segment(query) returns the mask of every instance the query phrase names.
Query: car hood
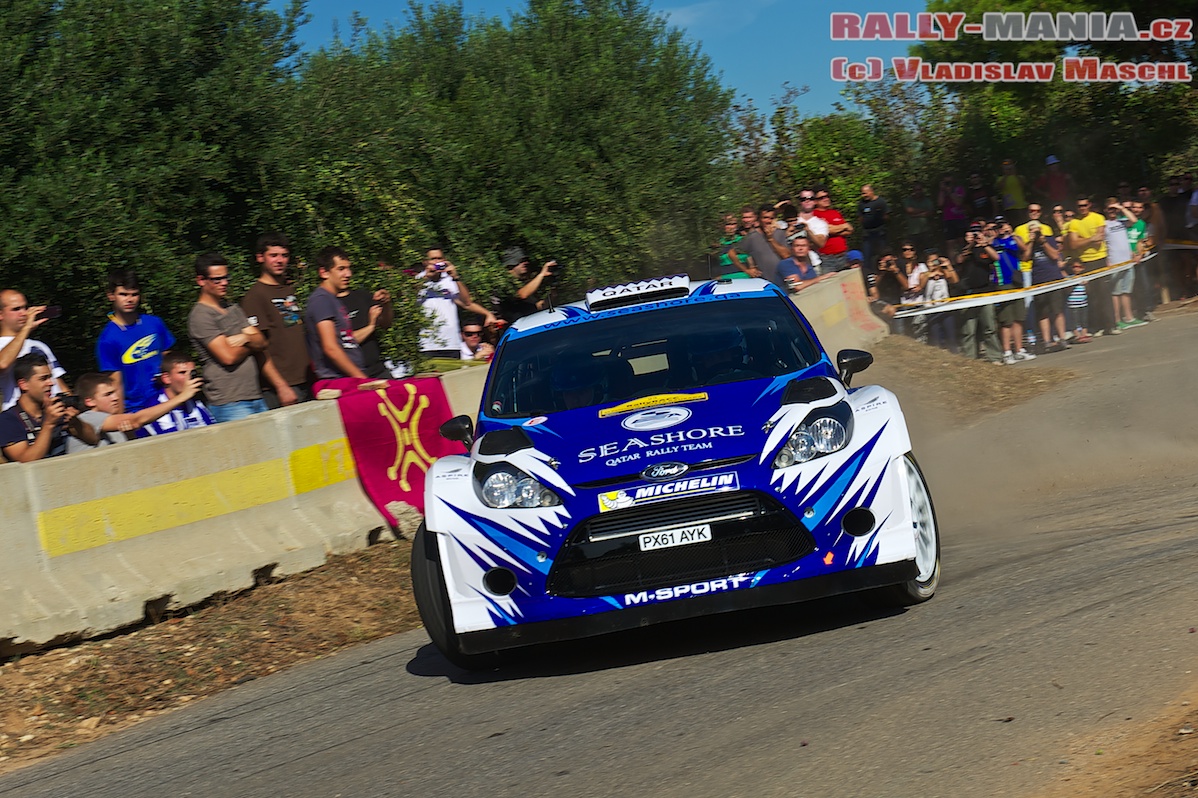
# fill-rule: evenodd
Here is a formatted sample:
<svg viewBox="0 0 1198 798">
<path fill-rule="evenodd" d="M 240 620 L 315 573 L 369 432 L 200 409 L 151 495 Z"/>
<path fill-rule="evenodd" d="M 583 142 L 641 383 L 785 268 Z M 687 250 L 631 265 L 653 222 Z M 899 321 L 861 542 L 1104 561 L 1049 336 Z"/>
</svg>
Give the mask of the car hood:
<svg viewBox="0 0 1198 798">
<path fill-rule="evenodd" d="M 651 465 L 677 463 L 692 465 L 703 462 L 761 454 L 769 437 L 769 422 L 781 405 L 787 384 L 814 374 L 809 370 L 776 378 L 711 386 L 698 390 L 657 395 L 620 403 L 595 406 L 521 420 L 480 419 L 480 438 L 490 431 L 517 427 L 526 432 L 535 449 L 556 461 L 558 474 L 569 484 L 601 483 L 624 476 L 632 478 Z M 670 476 L 668 465 L 662 478 Z"/>
</svg>

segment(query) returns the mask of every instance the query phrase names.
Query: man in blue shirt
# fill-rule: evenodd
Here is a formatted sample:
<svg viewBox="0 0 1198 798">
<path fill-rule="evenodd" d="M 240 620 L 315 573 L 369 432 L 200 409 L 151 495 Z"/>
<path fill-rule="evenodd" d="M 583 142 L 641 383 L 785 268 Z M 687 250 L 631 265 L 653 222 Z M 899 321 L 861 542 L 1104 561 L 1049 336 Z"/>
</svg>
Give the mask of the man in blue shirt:
<svg viewBox="0 0 1198 798">
<path fill-rule="evenodd" d="M 998 253 L 998 259 L 995 263 L 993 281 L 999 290 L 1023 288 L 1020 260 L 1021 247 L 1010 223 L 1003 216 L 996 216 L 992 226 L 987 228 L 987 234 L 994 236 L 989 245 Z M 1024 346 L 1024 321 L 1027 315 L 1027 307 L 1024 299 L 1016 299 L 1008 302 L 998 304 L 995 309 L 1003 350 L 1003 363 L 1009 365 L 1018 361 L 1034 359 L 1035 355 L 1028 352 Z"/>
<path fill-rule="evenodd" d="M 159 317 L 140 313 L 140 285 L 135 272 L 120 269 L 109 274 L 107 295 L 113 309 L 108 315 L 109 322 L 102 330 L 96 345 L 96 357 L 101 371 L 115 373 L 124 396 L 124 411 L 132 413 L 157 403 L 158 390 L 154 380 L 161 369 L 161 356 L 176 340 Z"/>
</svg>

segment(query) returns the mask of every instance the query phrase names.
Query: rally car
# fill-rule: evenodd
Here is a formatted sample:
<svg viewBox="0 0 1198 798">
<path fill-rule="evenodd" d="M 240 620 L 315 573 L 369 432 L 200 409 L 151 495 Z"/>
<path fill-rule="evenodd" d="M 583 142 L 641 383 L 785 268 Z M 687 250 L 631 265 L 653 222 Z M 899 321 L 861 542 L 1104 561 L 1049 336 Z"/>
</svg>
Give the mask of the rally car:
<svg viewBox="0 0 1198 798">
<path fill-rule="evenodd" d="M 426 518 L 412 545 L 412 579 L 419 610 L 432 643 L 452 662 L 464 668 L 492 667 L 506 649 L 633 628 L 650 623 L 870 589 L 887 600 L 909 605 L 932 598 L 940 578 L 940 540 L 930 492 L 913 455 L 904 417 L 894 394 L 878 386 L 850 388 L 850 378 L 873 362 L 867 351 L 844 350 L 834 366 L 803 315 L 779 288 L 761 279 L 697 281 L 678 275 L 595 289 L 584 300 L 519 319 L 502 338 L 489 372 L 476 425 L 463 415 L 443 424 L 442 435 L 465 443 L 470 453 L 440 458 L 426 475 Z"/>
</svg>

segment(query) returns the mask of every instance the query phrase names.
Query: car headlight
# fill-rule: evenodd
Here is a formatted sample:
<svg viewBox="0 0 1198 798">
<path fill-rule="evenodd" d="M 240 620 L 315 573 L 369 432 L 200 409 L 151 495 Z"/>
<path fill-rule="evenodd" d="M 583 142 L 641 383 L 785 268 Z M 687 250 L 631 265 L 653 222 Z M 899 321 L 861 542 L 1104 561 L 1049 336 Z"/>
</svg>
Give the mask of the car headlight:
<svg viewBox="0 0 1198 798">
<path fill-rule="evenodd" d="M 851 435 L 852 423 L 852 412 L 847 403 L 843 402 L 828 408 L 822 408 L 813 412 L 801 425 L 796 428 L 774 458 L 773 468 L 784 468 L 811 460 L 843 449 L 847 444 Z"/>
<path fill-rule="evenodd" d="M 487 506 L 499 509 L 511 507 L 519 507 L 526 508 L 556 506 L 561 504 L 561 499 L 555 492 L 518 469 L 508 466 L 502 466 L 487 474 L 481 481 L 480 494 L 483 501 Z"/>
</svg>

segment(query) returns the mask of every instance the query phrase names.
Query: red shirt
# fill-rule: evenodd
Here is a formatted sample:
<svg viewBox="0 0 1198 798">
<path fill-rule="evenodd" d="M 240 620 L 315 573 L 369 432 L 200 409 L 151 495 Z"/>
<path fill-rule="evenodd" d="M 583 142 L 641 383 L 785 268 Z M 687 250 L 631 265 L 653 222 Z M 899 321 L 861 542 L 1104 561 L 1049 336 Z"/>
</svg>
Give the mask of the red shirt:
<svg viewBox="0 0 1198 798">
<path fill-rule="evenodd" d="M 829 233 L 825 244 L 820 250 L 820 254 L 833 255 L 846 253 L 848 248 L 846 236 L 842 233 Z M 829 226 L 845 224 L 845 220 L 840 211 L 833 209 L 815 209 L 814 214 L 828 223 Z"/>
</svg>

